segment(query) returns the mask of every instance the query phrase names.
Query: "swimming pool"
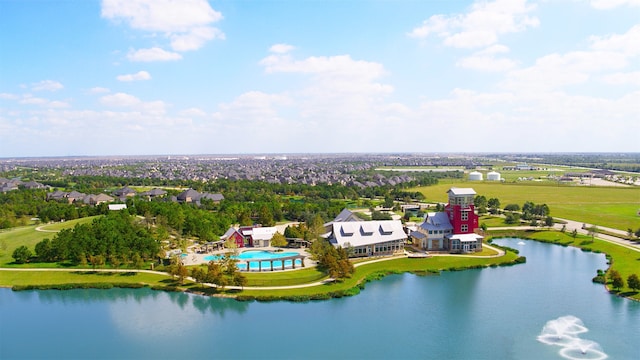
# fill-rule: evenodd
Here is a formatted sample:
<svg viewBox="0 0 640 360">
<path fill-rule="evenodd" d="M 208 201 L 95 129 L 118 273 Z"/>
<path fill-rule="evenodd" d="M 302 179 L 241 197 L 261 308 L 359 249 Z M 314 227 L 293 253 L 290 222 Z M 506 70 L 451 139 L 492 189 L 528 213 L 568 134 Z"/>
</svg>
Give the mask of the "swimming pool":
<svg viewBox="0 0 640 360">
<path fill-rule="evenodd" d="M 294 256 L 301 255 L 296 252 L 272 252 L 259 250 L 255 251 L 252 250 L 243 252 L 237 256 L 234 257 L 239 260 L 237 265 L 239 269 L 246 270 L 247 262 L 250 264 L 249 270 L 258 270 L 261 268 L 265 270 L 270 270 L 273 263 L 273 269 L 278 270 L 282 269 L 282 260 L 273 260 Z M 204 260 L 208 261 L 219 260 L 223 257 L 220 255 L 209 255 L 204 257 Z M 292 260 L 284 260 L 284 268 L 293 268 Z M 295 259 L 295 266 L 302 266 L 302 259 Z"/>
</svg>

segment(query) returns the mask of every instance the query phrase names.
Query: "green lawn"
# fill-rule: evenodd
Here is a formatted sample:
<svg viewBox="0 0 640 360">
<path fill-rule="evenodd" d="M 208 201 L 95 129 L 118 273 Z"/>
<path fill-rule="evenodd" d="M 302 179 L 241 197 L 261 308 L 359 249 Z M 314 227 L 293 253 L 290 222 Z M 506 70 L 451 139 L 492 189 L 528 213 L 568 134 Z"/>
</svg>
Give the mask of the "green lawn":
<svg viewBox="0 0 640 360">
<path fill-rule="evenodd" d="M 494 227 L 502 227 L 515 226 L 519 226 L 522 224 L 506 224 L 504 218 L 495 216 L 487 215 L 483 215 L 485 216 L 480 216 L 479 220 L 479 224 L 485 223 L 489 228 Z"/>
<path fill-rule="evenodd" d="M 447 191 L 452 187 L 472 187 L 478 195 L 483 195 L 488 198 L 499 198 L 502 207 L 512 203 L 522 205 L 526 201 L 531 201 L 537 204 L 547 204 L 551 211 L 551 216 L 569 219 L 623 230 L 640 228 L 640 216 L 636 215 L 640 208 L 640 188 L 636 187 L 627 188 L 603 187 L 555 186 L 548 184 L 526 184 L 475 182 L 448 182 L 442 181 L 437 185 L 410 189 L 407 191 L 419 191 L 425 195 L 427 202 L 447 202 Z"/>
</svg>

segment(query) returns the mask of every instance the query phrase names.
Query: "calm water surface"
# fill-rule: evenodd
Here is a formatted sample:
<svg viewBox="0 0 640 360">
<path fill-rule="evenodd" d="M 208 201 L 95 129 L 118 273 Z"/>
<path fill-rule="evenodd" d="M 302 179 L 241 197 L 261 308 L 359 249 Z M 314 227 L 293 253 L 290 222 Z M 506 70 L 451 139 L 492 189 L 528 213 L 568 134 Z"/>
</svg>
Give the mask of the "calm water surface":
<svg viewBox="0 0 640 360">
<path fill-rule="evenodd" d="M 607 268 L 605 256 L 553 245 L 504 239 L 496 242 L 519 249 L 528 260 L 527 264 L 510 267 L 444 273 L 440 276 L 395 275 L 369 284 L 360 295 L 348 298 L 306 303 L 248 303 L 177 293 L 156 292 L 147 289 L 133 290 L 14 291 L 0 288 L 0 359 L 29 358 L 73 359 L 98 358 L 110 359 L 139 358 L 168 359 L 272 358 L 461 359 L 561 359 L 560 346 L 548 345 L 537 340 L 547 322 L 569 315 L 577 317 L 588 331 L 577 336 L 594 343 L 611 359 L 640 359 L 640 304 L 609 295 L 601 285 L 590 283 L 597 270 Z"/>
</svg>

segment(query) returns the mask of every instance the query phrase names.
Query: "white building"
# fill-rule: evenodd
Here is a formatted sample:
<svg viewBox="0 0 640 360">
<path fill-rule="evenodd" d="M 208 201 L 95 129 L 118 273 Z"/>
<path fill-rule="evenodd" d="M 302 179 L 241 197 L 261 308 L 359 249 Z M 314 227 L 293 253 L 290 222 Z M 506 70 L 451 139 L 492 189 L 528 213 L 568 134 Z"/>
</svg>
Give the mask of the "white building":
<svg viewBox="0 0 640 360">
<path fill-rule="evenodd" d="M 277 227 L 255 227 L 250 230 L 250 234 L 246 234 L 251 237 L 251 242 L 254 247 L 268 247 L 272 244 L 270 242 L 277 230 Z"/>
<path fill-rule="evenodd" d="M 472 171 L 474 172 L 469 173 L 469 180 L 472 181 L 481 181 L 483 180 L 483 176 L 482 173 L 476 171 Z"/>
<path fill-rule="evenodd" d="M 497 172 L 493 171 L 487 174 L 487 180 L 492 181 L 500 181 L 501 179 L 501 174 Z"/>
<path fill-rule="evenodd" d="M 328 235 L 328 239 L 333 246 L 353 249 L 352 256 L 371 256 L 392 255 L 396 253 L 402 253 L 407 236 L 400 220 L 382 220 L 380 221 L 358 221 L 336 222 L 331 223 L 331 231 Z"/>
</svg>

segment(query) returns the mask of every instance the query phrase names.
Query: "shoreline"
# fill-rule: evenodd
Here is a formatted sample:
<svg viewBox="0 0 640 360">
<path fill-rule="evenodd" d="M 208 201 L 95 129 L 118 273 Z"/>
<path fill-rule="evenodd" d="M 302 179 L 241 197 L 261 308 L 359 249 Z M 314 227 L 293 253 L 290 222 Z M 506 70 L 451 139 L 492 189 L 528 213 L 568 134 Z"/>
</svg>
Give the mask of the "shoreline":
<svg viewBox="0 0 640 360">
<path fill-rule="evenodd" d="M 433 269 L 424 264 L 421 270 L 417 267 L 408 269 L 398 264 L 365 271 L 359 275 L 357 279 L 351 278 L 340 281 L 329 279 L 296 285 L 278 286 L 253 286 L 243 287 L 225 286 L 223 292 L 217 292 L 218 285 L 208 283 L 200 284 L 190 277 L 184 278 L 190 282 L 186 286 L 175 283 L 164 285 L 140 282 L 96 281 L 96 288 L 104 288 L 102 284 L 109 284 L 120 287 L 149 287 L 156 290 L 189 292 L 198 295 L 225 298 L 233 298 L 239 301 L 275 301 L 279 300 L 292 301 L 300 301 L 317 300 L 357 295 L 367 282 L 381 278 L 387 275 L 411 272 L 419 274 L 438 274 L 442 271 L 459 271 L 468 269 L 514 265 L 519 258 L 517 254 L 511 261 L 502 261 L 502 258 L 511 252 L 517 253 L 516 249 L 503 249 L 495 244 L 486 243 L 483 245 L 499 253 L 483 256 L 451 254 L 430 254 L 429 258 L 417 259 L 411 259 L 415 264 L 437 258 L 443 259 L 443 265 L 448 263 L 442 258 L 463 259 L 482 259 L 491 261 L 483 264 L 462 264 L 458 267 L 452 266 Z M 166 279 L 174 280 L 172 276 L 165 272 L 145 269 L 75 269 L 53 268 L 6 268 L 0 268 L 0 273 L 5 271 L 26 272 L 83 272 L 88 274 L 111 273 L 139 273 L 159 275 Z M 87 282 L 70 282 L 54 284 L 34 284 L 24 285 L 0 284 L 0 288 L 12 288 L 26 286 L 33 288 L 40 287 L 44 289 L 57 287 L 74 288 L 87 288 Z M 494 236 L 489 240 L 512 237 L 564 246 L 570 245 L 556 241 L 532 238 L 523 232 L 519 234 Z M 357 268 L 368 265 L 394 260 L 409 259 L 407 254 L 400 256 L 393 256 L 373 259 L 353 264 Z M 309 288 L 336 284 L 335 289 L 326 289 L 315 292 L 295 292 L 296 289 Z M 624 296 L 610 289 L 608 284 L 603 284 L 609 294 L 636 301 L 640 300 L 630 296 Z M 587 247 L 569 244 L 584 251 L 601 252 Z M 286 295 L 281 291 L 292 291 Z M 610 261 L 608 271 L 614 262 Z M 613 259 L 608 253 L 602 252 L 609 257 Z M 348 283 L 352 285 L 340 286 Z M 612 245 L 622 245 L 614 243 Z"/>
</svg>

